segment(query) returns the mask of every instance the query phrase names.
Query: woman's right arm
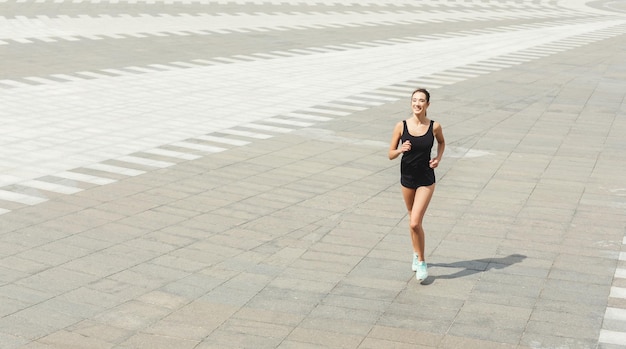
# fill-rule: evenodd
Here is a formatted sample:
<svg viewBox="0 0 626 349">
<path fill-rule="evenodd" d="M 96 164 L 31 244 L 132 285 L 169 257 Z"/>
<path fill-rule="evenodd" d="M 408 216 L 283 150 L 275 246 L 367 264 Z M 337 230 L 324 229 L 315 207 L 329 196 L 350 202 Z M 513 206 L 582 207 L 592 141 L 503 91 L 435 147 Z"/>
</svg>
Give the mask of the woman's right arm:
<svg viewBox="0 0 626 349">
<path fill-rule="evenodd" d="M 402 133 L 402 122 L 398 122 L 395 127 L 392 136 L 388 152 L 388 156 L 390 160 L 397 158 L 400 154 L 404 153 L 402 148 L 398 149 L 398 148 Z"/>
</svg>

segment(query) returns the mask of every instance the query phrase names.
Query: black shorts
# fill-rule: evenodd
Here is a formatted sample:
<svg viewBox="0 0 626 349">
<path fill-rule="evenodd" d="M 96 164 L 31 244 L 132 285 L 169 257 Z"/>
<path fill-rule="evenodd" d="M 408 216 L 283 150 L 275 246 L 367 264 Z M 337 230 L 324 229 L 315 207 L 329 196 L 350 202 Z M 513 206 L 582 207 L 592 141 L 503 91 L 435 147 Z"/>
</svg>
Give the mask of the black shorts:
<svg viewBox="0 0 626 349">
<path fill-rule="evenodd" d="M 407 188 L 416 189 L 423 186 L 429 186 L 436 183 L 434 170 L 430 169 L 432 171 L 426 171 L 417 175 L 411 174 L 402 174 L 400 181 L 402 186 Z"/>
</svg>

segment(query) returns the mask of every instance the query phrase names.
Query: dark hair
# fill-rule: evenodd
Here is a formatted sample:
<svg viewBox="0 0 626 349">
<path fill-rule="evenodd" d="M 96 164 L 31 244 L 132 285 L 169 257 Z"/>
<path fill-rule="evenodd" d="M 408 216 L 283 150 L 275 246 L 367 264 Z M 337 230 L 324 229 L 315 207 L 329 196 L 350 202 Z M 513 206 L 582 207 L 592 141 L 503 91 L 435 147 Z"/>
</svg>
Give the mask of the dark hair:
<svg viewBox="0 0 626 349">
<path fill-rule="evenodd" d="M 415 90 L 414 90 L 412 94 L 411 95 L 412 98 L 414 94 L 419 92 L 423 93 L 426 97 L 426 101 L 429 102 L 430 97 L 430 93 L 424 88 L 419 88 Z"/>
</svg>

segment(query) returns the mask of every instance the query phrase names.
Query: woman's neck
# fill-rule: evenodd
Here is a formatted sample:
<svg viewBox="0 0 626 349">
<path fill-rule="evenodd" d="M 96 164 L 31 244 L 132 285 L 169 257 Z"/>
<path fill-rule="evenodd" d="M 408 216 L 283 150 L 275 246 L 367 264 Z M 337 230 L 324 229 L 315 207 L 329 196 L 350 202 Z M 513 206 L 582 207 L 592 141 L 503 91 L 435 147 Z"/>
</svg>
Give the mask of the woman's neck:
<svg viewBox="0 0 626 349">
<path fill-rule="evenodd" d="M 418 114 L 414 114 L 414 116 L 417 122 L 422 124 L 426 124 L 428 121 L 427 117 L 426 117 L 425 113 L 422 113 Z"/>
</svg>

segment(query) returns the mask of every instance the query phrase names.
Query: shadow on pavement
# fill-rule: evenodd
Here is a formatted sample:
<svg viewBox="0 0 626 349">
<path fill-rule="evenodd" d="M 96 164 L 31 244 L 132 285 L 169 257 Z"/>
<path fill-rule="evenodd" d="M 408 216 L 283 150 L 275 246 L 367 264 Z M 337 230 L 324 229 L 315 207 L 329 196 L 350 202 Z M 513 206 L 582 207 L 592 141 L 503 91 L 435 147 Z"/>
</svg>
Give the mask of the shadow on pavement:
<svg viewBox="0 0 626 349">
<path fill-rule="evenodd" d="M 426 280 L 422 281 L 421 284 L 426 285 L 433 283 L 435 279 L 452 279 L 466 276 L 494 269 L 503 269 L 512 265 L 523 261 L 527 257 L 519 254 L 513 254 L 506 257 L 498 258 L 489 258 L 455 262 L 453 263 L 429 263 L 429 267 L 436 267 L 453 268 L 457 269 L 461 268 L 464 269 L 454 273 L 446 275 L 429 276 Z"/>
</svg>

